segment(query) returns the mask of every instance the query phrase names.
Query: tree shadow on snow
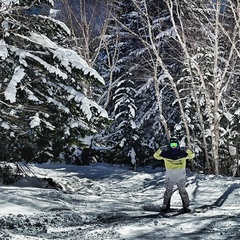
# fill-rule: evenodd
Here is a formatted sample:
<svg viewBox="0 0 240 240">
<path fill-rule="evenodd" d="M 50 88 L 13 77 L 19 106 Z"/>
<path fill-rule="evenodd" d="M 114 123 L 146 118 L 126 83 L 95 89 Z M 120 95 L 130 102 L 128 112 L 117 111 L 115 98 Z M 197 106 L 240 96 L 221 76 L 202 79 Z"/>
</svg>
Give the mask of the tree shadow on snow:
<svg viewBox="0 0 240 240">
<path fill-rule="evenodd" d="M 145 178 L 143 183 L 143 187 L 145 190 L 145 191 L 149 190 L 158 189 L 159 187 L 163 187 L 164 186 L 165 176 L 163 175 L 161 176 L 156 176 L 149 178 Z"/>
<path fill-rule="evenodd" d="M 201 206 L 200 208 L 206 208 L 211 209 L 215 208 L 220 207 L 222 206 L 229 196 L 229 195 L 233 193 L 233 191 L 240 188 L 240 185 L 236 183 L 232 184 L 213 204 L 206 204 Z"/>
</svg>

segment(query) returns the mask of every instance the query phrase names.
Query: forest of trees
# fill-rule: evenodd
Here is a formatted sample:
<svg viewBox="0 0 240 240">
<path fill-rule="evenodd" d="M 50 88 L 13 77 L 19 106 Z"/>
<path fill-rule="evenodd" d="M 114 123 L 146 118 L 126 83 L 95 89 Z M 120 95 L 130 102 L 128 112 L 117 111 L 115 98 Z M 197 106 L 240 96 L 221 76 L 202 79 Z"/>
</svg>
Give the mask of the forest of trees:
<svg viewBox="0 0 240 240">
<path fill-rule="evenodd" d="M 139 165 L 154 164 L 153 153 L 161 146 L 166 145 L 170 136 L 177 136 L 182 146 L 187 146 L 195 151 L 196 157 L 191 165 L 192 170 L 201 171 L 206 173 L 239 175 L 239 171 L 240 61 L 240 4 L 238 0 L 120 0 L 55 0 L 35 1 L 10 1 L 1 2 L 0 11 L 1 30 L 0 49 L 1 66 L 0 127 L 1 148 L 0 153 L 1 161 L 17 161 L 24 160 L 30 162 L 62 161 L 70 158 L 69 162 L 76 162 L 76 156 L 85 147 L 92 149 L 92 153 L 97 161 L 101 161 Z M 91 144 L 86 144 L 86 139 L 90 139 Z"/>
</svg>

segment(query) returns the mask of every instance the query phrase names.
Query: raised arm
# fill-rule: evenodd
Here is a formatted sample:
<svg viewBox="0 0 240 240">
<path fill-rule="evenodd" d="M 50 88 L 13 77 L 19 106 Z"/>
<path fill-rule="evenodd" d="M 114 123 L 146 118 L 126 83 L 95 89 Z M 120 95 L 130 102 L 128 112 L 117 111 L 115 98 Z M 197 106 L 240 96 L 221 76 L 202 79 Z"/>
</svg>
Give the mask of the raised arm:
<svg viewBox="0 0 240 240">
<path fill-rule="evenodd" d="M 186 158 L 187 159 L 193 159 L 195 157 L 195 153 L 193 152 L 189 149 L 187 149 L 186 152 L 188 154 Z"/>
<path fill-rule="evenodd" d="M 160 156 L 162 152 L 162 150 L 160 149 L 158 150 L 154 153 L 153 157 L 158 160 L 163 160 L 163 158 L 164 157 Z"/>
</svg>

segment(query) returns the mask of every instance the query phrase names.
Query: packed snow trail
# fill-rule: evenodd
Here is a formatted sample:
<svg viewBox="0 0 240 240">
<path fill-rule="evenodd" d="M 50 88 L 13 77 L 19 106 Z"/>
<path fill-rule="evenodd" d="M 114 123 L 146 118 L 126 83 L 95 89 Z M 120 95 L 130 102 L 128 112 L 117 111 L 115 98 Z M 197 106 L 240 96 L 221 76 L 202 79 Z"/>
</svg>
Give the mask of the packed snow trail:
<svg viewBox="0 0 240 240">
<path fill-rule="evenodd" d="M 188 173 L 187 188 L 191 201 L 191 209 L 203 208 L 207 211 L 182 214 L 165 218 L 153 212 L 144 212 L 141 207 L 146 204 L 161 204 L 164 191 L 164 169 L 158 168 L 153 170 L 149 167 L 140 169 L 136 172 L 129 171 L 127 166 L 112 165 L 100 163 L 88 166 L 54 165 L 48 164 L 31 166 L 39 178 L 52 178 L 63 187 L 63 191 L 39 187 L 36 178 L 24 178 L 13 186 L 0 185 L 0 226 L 0 239 L 11 240 L 29 239 L 34 240 L 46 239 L 97 240 L 125 240 L 184 239 L 240 239 L 239 226 L 240 208 L 239 204 L 240 190 L 240 178 L 201 175 Z M 174 191 L 172 199 L 172 208 L 181 208 L 181 201 L 178 191 Z"/>
</svg>

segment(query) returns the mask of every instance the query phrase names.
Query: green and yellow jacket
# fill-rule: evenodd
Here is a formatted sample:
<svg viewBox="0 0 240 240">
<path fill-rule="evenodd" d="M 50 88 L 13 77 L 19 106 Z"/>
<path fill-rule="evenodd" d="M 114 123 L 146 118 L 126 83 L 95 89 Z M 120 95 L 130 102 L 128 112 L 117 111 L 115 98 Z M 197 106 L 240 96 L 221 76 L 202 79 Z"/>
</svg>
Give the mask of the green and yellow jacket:
<svg viewBox="0 0 240 240">
<path fill-rule="evenodd" d="M 166 151 L 162 151 L 161 149 L 157 150 L 154 154 L 154 158 L 158 160 L 163 160 L 165 165 L 166 171 L 166 177 L 168 177 L 176 180 L 180 178 L 185 178 L 186 176 L 186 163 L 187 159 L 192 159 L 196 156 L 195 155 L 190 149 L 188 149 L 185 151 L 178 149 L 171 149 L 170 147 L 170 149 Z"/>
</svg>

